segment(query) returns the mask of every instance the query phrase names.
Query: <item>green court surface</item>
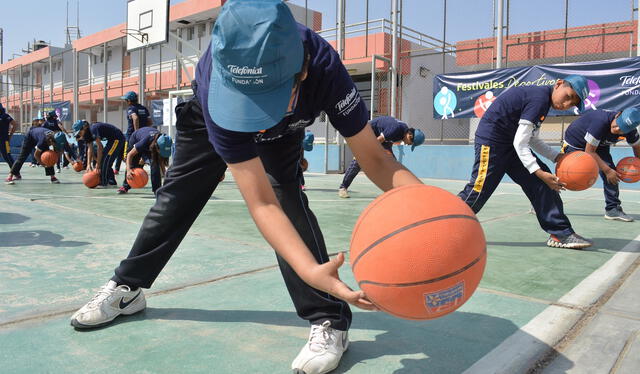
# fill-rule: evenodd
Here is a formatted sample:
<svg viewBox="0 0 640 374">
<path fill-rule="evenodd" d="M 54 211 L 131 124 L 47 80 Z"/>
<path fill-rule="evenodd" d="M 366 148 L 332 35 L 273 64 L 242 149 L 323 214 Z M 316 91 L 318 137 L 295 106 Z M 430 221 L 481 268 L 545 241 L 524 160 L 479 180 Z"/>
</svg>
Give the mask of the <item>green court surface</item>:
<svg viewBox="0 0 640 374">
<path fill-rule="evenodd" d="M 274 253 L 256 230 L 230 174 L 217 190 L 177 251 L 147 295 L 148 309 L 134 316 L 119 318 L 109 327 L 88 331 L 75 331 L 69 324 L 69 316 L 91 298 L 127 254 L 143 218 L 154 200 L 149 187 L 119 197 L 114 190 L 89 190 L 82 185 L 80 174 L 65 169 L 59 176 L 61 185 L 50 185 L 41 168 L 23 168 L 23 180 L 13 185 L 0 184 L 0 373 L 285 373 L 308 336 L 308 325 L 296 315 L 276 265 Z M 594 240 L 595 245 L 584 252 L 546 247 L 547 234 L 540 229 L 520 186 L 504 183 L 479 214 L 488 242 L 488 263 L 479 290 L 460 310 L 433 321 L 404 321 L 379 312 L 354 311 L 349 348 L 335 373 L 462 373 L 567 293 L 621 250 L 640 233 L 640 224 L 605 221 L 602 189 L 580 192 L 563 192 L 564 207 L 577 233 Z M 350 189 L 351 199 L 339 199 L 336 192 L 342 175 L 305 174 L 311 207 L 320 222 L 330 253 L 348 250 L 351 230 L 361 210 L 380 192 L 361 174 Z M 640 192 L 622 190 L 621 199 L 627 212 L 640 219 Z M 457 194 L 465 181 L 423 180 Z M 341 277 L 351 285 L 356 285 L 347 264 L 341 268 Z M 0 172 L 6 176 L 6 165 L 1 165 Z"/>
</svg>

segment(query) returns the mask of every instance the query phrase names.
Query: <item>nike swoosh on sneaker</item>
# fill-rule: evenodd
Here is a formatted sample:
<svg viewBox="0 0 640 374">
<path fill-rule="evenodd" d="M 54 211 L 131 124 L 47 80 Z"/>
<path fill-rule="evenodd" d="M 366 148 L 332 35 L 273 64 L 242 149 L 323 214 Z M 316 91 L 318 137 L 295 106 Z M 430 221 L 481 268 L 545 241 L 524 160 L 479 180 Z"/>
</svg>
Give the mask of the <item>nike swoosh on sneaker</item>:
<svg viewBox="0 0 640 374">
<path fill-rule="evenodd" d="M 133 298 L 126 302 L 124 302 L 124 297 L 122 297 L 119 303 L 119 307 L 120 309 L 124 309 L 128 306 L 135 300 L 136 300 L 139 295 L 140 295 L 141 291 L 139 291 Z"/>
</svg>

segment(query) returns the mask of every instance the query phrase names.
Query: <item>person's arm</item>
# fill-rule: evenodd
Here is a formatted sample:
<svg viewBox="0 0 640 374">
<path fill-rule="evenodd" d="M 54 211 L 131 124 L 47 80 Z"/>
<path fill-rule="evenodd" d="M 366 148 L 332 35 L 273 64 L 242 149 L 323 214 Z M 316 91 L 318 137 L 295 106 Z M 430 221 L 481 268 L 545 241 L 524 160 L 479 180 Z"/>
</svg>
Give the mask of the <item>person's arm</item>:
<svg viewBox="0 0 640 374">
<path fill-rule="evenodd" d="M 34 154 L 34 157 L 38 163 L 38 164 L 43 165 L 43 164 L 40 157 L 43 152 L 43 151 L 36 147 Z"/>
<path fill-rule="evenodd" d="M 618 184 L 620 180 L 620 175 L 615 169 L 610 167 L 596 152 L 597 146 L 591 145 L 593 144 L 586 143 L 585 152 L 589 154 L 594 158 L 597 163 L 599 168 L 605 175 L 608 182 L 614 185 Z"/>
<path fill-rule="evenodd" d="M 134 129 L 134 131 L 137 131 L 139 128 L 139 118 L 137 114 L 137 113 L 133 112 L 135 113 L 131 113 L 130 117 L 131 117 L 133 123 Z"/>
<path fill-rule="evenodd" d="M 316 261 L 283 211 L 270 184 L 260 158 L 256 157 L 246 161 L 227 164 L 246 203 L 249 211 L 256 225 L 266 240 L 275 250 L 296 272 L 303 280 L 311 286 L 364 309 L 372 310 L 376 307 L 366 299 L 364 292 L 352 290 L 339 279 L 338 269 L 344 261 L 344 257 L 342 253 L 328 262 L 321 265 Z"/>
<path fill-rule="evenodd" d="M 134 145 L 129 152 L 127 152 L 125 167 L 125 173 L 126 177 L 132 178 L 133 176 L 133 168 L 131 167 L 133 160 L 133 158 L 139 153 Z"/>
<path fill-rule="evenodd" d="M 93 149 L 93 142 L 91 142 L 87 141 L 86 143 L 85 141 L 85 146 L 87 157 L 87 163 L 86 168 L 89 172 L 90 171 L 94 170 L 93 163 L 94 154 Z"/>
<path fill-rule="evenodd" d="M 377 139 L 370 125 L 368 124 L 359 132 L 353 136 L 345 138 L 356 159 L 368 178 L 378 186 L 381 190 L 386 191 L 396 187 L 411 184 L 421 184 L 422 182 L 409 171 L 386 152 Z"/>
<path fill-rule="evenodd" d="M 65 135 L 68 135 L 68 132 L 64 126 L 64 125 L 62 121 L 58 121 L 58 125 L 59 129 L 65 133 Z"/>
<path fill-rule="evenodd" d="M 636 158 L 640 158 L 640 144 L 633 145 L 633 148 L 634 155 Z"/>
<path fill-rule="evenodd" d="M 534 134 L 534 127 L 533 123 L 527 120 L 521 119 L 513 142 L 513 145 L 520 160 L 526 169 L 532 174 L 534 174 L 544 182 L 550 188 L 555 191 L 559 191 L 564 189 L 564 184 L 559 181 L 559 178 L 552 174 L 541 169 L 531 151 L 530 146 L 530 141 Z M 555 162 L 559 161 L 561 157 L 559 153 L 552 150 L 555 154 L 548 153 L 551 160 Z"/>
<path fill-rule="evenodd" d="M 15 120 L 12 120 L 10 123 L 9 128 L 8 139 L 10 140 L 12 136 L 16 130 L 18 126 Z"/>
</svg>

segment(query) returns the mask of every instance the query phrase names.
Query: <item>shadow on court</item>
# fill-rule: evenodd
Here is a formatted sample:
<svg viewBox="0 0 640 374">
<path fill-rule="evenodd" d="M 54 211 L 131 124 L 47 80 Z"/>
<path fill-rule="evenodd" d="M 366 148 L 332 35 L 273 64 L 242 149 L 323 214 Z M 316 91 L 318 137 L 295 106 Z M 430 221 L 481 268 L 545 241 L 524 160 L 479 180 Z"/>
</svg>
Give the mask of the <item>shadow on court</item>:
<svg viewBox="0 0 640 374">
<path fill-rule="evenodd" d="M 395 318 L 383 313 L 369 313 L 355 312 L 350 334 L 350 345 L 335 373 L 347 373 L 357 365 L 361 370 L 368 362 L 380 364 L 382 359 L 396 367 L 394 374 L 460 373 L 475 363 L 518 330 L 517 326 L 509 320 L 477 313 L 456 312 L 445 317 L 429 321 L 411 321 Z M 118 318 L 111 326 L 145 320 L 192 321 L 198 322 L 254 324 L 280 326 L 307 327 L 307 323 L 296 316 L 295 312 L 243 310 L 211 310 L 180 308 L 148 308 L 136 315 Z M 565 368 L 571 368 L 573 363 L 557 352 L 554 352 Z M 377 366 L 370 368 L 370 372 L 388 372 L 382 367 Z M 393 356 L 405 356 L 399 361 L 403 367 L 397 369 L 397 360 Z M 297 352 L 291 352 L 292 359 Z M 416 358 L 406 358 L 407 354 Z M 89 332 L 95 330 L 77 330 Z M 300 345 L 305 342 L 301 338 Z"/>
<path fill-rule="evenodd" d="M 34 230 L 32 231 L 22 231 L 0 232 L 0 247 L 17 247 L 37 245 L 56 247 L 76 247 L 91 244 L 90 242 L 76 241 L 65 241 L 63 236 L 50 231 L 38 230 Z"/>
<path fill-rule="evenodd" d="M 18 224 L 23 223 L 31 219 L 30 217 L 15 213 L 0 212 L 0 224 Z"/>
</svg>

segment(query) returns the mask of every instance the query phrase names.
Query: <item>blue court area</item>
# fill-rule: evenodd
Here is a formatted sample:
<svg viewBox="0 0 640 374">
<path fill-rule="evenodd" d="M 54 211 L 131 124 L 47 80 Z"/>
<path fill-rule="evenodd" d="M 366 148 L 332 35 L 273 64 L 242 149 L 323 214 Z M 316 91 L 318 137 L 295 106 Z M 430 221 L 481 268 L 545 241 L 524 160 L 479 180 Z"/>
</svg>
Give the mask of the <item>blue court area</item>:
<svg viewBox="0 0 640 374">
<path fill-rule="evenodd" d="M 89 300 L 112 275 L 120 260 L 126 257 L 143 218 L 154 199 L 149 187 L 119 197 L 114 189 L 90 190 L 81 184 L 81 175 L 66 169 L 59 176 L 61 185 L 50 185 L 41 168 L 23 168 L 23 180 L 13 185 L 0 184 L 0 373 L 289 373 L 291 361 L 306 342 L 309 326 L 297 317 L 279 272 L 273 252 L 258 232 L 229 173 L 151 290 L 147 290 L 147 310 L 133 316 L 118 318 L 110 327 L 76 332 L 69 324 L 70 315 Z M 355 310 L 350 336 L 351 344 L 335 373 L 445 373 L 482 372 L 488 356 L 496 368 L 504 358 L 497 353 L 519 335 L 529 342 L 518 347 L 525 355 L 533 344 L 547 352 L 574 327 L 560 322 L 579 318 L 591 308 L 592 299 L 572 297 L 590 275 L 627 252 L 636 251 L 640 222 L 624 223 L 603 220 L 604 206 L 602 189 L 562 193 L 565 209 L 577 233 L 594 240 L 595 245 L 584 252 L 546 247 L 547 234 L 541 230 L 519 185 L 502 184 L 479 215 L 488 241 L 488 260 L 484 278 L 474 296 L 459 310 L 440 319 L 428 321 L 405 321 L 382 313 Z M 351 199 L 337 198 L 340 175 L 306 174 L 309 202 L 320 222 L 330 254 L 348 250 L 351 230 L 361 210 L 381 192 L 361 174 L 350 188 Z M 640 191 L 623 190 L 621 196 L 626 212 L 640 220 Z M 457 194 L 466 181 L 422 179 Z M 356 285 L 348 265 L 341 268 L 341 277 L 352 285 Z M 559 352 L 555 362 L 566 370 L 573 363 Z M 588 288 L 603 287 L 602 294 L 611 288 L 598 280 Z M 0 173 L 7 175 L 6 165 L 2 165 Z M 556 320 L 545 317 L 554 311 Z M 533 365 L 540 355 L 529 359 Z"/>
</svg>

